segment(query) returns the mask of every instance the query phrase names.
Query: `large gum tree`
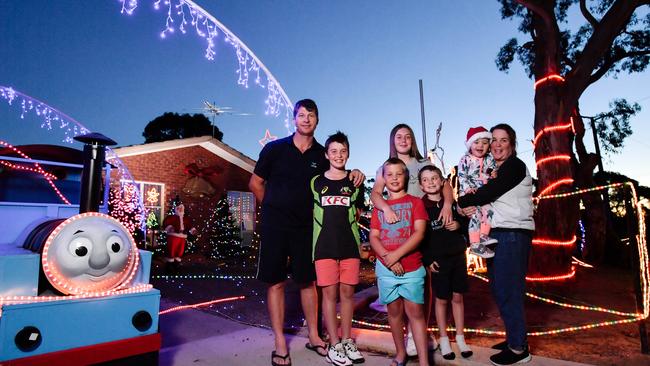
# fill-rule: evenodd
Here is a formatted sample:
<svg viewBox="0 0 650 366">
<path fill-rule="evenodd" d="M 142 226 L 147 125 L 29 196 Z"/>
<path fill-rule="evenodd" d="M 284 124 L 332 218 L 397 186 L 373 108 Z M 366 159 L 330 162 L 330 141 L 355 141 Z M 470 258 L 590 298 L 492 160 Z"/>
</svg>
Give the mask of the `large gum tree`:
<svg viewBox="0 0 650 366">
<path fill-rule="evenodd" d="M 650 0 L 498 0 L 501 5 L 501 18 L 520 21 L 518 30 L 528 38 L 523 43 L 513 37 L 502 47 L 496 59 L 497 68 L 507 72 L 515 58 L 523 64 L 531 78 L 536 81 L 534 104 L 535 156 L 537 163 L 538 188 L 536 194 L 552 194 L 571 191 L 583 181 L 580 176 L 591 176 L 595 165 L 593 154 L 586 153 L 582 140 L 584 133 L 583 119 L 579 117 L 578 105 L 580 97 L 589 86 L 606 76 L 615 76 L 621 72 L 632 73 L 645 71 L 650 59 Z M 579 217 L 579 197 L 539 200 L 536 212 L 536 240 L 532 253 L 529 275 L 538 278 L 568 274 L 571 268 L 571 255 L 575 244 L 570 240 L 574 237 Z M 571 30 L 567 21 L 572 6 L 577 6 L 585 22 L 578 30 Z M 605 125 L 600 128 L 610 128 L 614 127 Z"/>
</svg>

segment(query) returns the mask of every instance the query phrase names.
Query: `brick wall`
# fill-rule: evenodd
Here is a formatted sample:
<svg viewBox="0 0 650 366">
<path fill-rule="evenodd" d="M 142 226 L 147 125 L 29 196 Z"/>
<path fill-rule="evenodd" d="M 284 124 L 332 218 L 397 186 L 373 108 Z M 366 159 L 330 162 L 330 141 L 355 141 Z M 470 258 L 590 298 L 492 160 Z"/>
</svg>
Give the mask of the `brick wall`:
<svg viewBox="0 0 650 366">
<path fill-rule="evenodd" d="M 226 191 L 249 191 L 248 182 L 252 174 L 199 146 L 188 147 L 121 158 L 136 181 L 152 182 L 165 184 L 165 191 L 163 200 L 165 213 L 168 209 L 168 202 L 178 194 L 186 207 L 186 211 L 189 217 L 193 218 L 195 227 L 201 231 L 211 209 L 219 199 L 223 197 Z M 191 176 L 184 172 L 186 166 L 193 163 L 202 168 L 216 166 L 221 168 L 221 172 L 206 179 L 211 182 L 217 193 L 212 197 L 196 198 L 186 195 L 182 190 L 187 181 Z"/>
</svg>

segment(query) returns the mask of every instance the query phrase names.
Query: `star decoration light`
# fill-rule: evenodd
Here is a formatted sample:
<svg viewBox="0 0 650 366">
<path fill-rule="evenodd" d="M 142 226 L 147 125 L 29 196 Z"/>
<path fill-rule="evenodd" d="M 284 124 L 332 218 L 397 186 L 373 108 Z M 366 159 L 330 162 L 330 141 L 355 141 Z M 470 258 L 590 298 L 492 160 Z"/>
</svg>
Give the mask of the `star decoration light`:
<svg viewBox="0 0 650 366">
<path fill-rule="evenodd" d="M 152 205 L 158 202 L 158 197 L 161 195 L 155 187 L 151 187 L 146 193 L 147 196 L 146 201 Z"/>
<path fill-rule="evenodd" d="M 265 134 L 263 138 L 259 140 L 260 145 L 263 146 L 264 146 L 269 142 L 273 141 L 277 139 L 277 136 L 273 136 L 268 129 L 266 129 Z"/>
</svg>

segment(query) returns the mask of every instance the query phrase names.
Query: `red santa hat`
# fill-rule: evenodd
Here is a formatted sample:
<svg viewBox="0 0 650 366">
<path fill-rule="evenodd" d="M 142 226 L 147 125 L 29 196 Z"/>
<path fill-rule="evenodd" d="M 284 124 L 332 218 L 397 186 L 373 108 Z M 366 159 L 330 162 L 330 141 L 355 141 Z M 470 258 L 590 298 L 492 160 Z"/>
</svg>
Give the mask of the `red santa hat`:
<svg viewBox="0 0 650 366">
<path fill-rule="evenodd" d="M 491 140 L 492 136 L 492 134 L 485 128 L 481 126 L 477 126 L 479 127 L 473 127 L 469 129 L 467 133 L 466 146 L 469 150 L 473 142 L 474 142 L 479 139 L 484 138 Z"/>
</svg>

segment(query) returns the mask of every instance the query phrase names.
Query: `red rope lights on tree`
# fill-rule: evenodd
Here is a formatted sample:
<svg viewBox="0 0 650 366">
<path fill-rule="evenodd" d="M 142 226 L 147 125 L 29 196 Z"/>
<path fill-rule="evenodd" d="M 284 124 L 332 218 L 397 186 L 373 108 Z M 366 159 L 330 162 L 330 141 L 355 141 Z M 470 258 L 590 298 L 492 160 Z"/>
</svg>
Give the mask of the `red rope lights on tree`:
<svg viewBox="0 0 650 366">
<path fill-rule="evenodd" d="M 545 134 L 559 132 L 563 133 L 570 129 L 575 135 L 575 130 L 572 117 L 569 122 L 564 124 L 559 124 L 545 127 L 537 133 L 533 141 L 534 149 L 539 141 Z M 533 244 L 538 245 L 560 247 L 572 247 L 576 242 L 575 234 L 570 240 L 556 240 L 548 238 L 537 238 L 533 239 Z M 575 180 L 569 177 L 565 177 L 552 182 L 543 189 L 541 189 L 538 195 L 534 199 L 535 203 L 539 202 L 540 197 L 550 193 L 561 185 L 572 185 Z M 526 277 L 526 281 L 551 281 L 567 279 L 575 276 L 575 269 L 573 266 L 569 273 L 554 276 L 534 277 Z M 571 160 L 571 156 L 567 154 L 557 154 L 535 160 L 538 168 L 543 164 L 550 162 L 557 161 L 567 162 Z M 562 83 L 566 80 L 561 76 L 557 74 L 551 74 L 536 81 L 534 85 L 535 90 L 544 83 L 553 81 Z"/>
<path fill-rule="evenodd" d="M 533 145 L 536 146 L 538 140 L 546 133 L 552 132 L 560 130 L 563 130 L 571 128 L 574 132 L 572 117 L 570 122 L 564 125 L 551 126 L 545 127 L 545 128 L 538 132 L 533 141 Z"/>
<path fill-rule="evenodd" d="M 38 163 L 34 163 L 35 168 L 37 172 L 41 174 L 46 179 L 49 184 L 54 190 L 55 192 L 64 203 L 71 205 L 70 201 L 68 201 L 66 197 L 62 194 L 52 181 L 52 179 L 48 177 L 48 173 L 43 170 Z M 5 146 L 21 156 L 26 159 L 32 160 L 31 158 L 18 149 L 12 145 L 4 141 L 0 140 L 0 145 Z"/>
<path fill-rule="evenodd" d="M 545 239 L 534 239 L 532 240 L 533 244 L 540 245 L 562 246 L 571 246 L 576 243 L 577 238 L 575 234 L 572 239 L 567 241 L 543 240 Z"/>
<path fill-rule="evenodd" d="M 536 164 L 539 168 L 540 165 L 550 161 L 559 160 L 565 160 L 567 161 L 571 159 L 570 155 L 562 154 L 561 155 L 557 155 L 544 158 L 537 160 Z"/>
<path fill-rule="evenodd" d="M 538 86 L 546 82 L 556 80 L 554 81 L 564 82 L 565 80 L 563 77 L 557 74 L 551 74 L 547 76 L 536 81 L 534 85 L 534 89 L 536 90 Z"/>
</svg>

